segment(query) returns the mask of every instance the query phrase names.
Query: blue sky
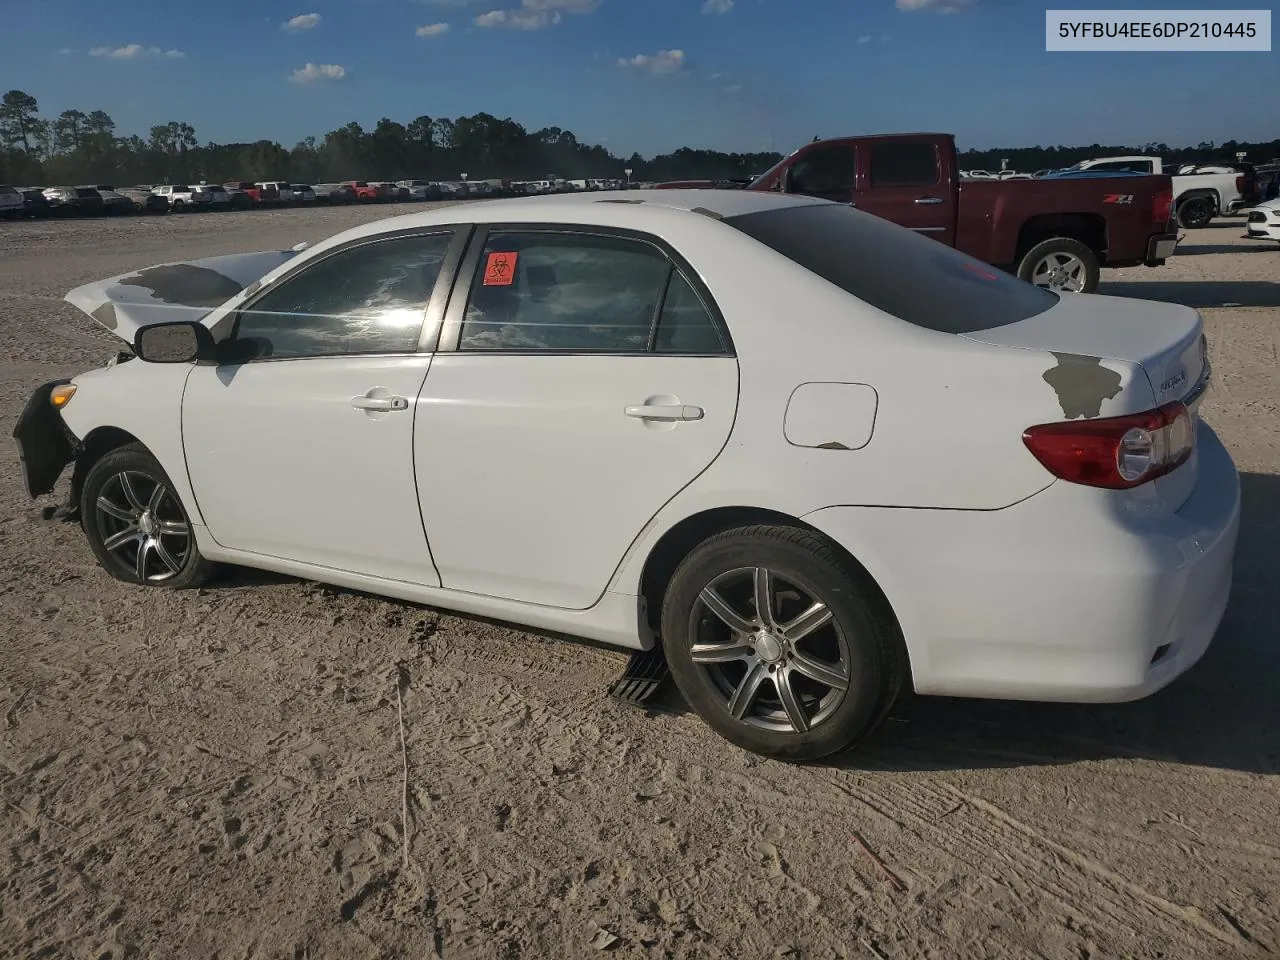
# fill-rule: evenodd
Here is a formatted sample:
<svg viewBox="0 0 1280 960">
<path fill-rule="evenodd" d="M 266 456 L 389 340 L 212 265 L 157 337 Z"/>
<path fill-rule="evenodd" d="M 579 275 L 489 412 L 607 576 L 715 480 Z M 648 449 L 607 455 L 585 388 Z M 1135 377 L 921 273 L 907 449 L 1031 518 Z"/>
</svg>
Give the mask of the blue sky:
<svg viewBox="0 0 1280 960">
<path fill-rule="evenodd" d="M 6 44 L 0 62 L 0 90 L 20 88 L 36 96 L 46 117 L 67 109 L 106 109 L 123 133 L 145 134 L 152 123 L 189 121 L 202 141 L 277 140 L 287 146 L 355 119 L 369 129 L 381 115 L 405 122 L 421 114 L 450 117 L 482 111 L 511 117 L 531 129 L 556 124 L 622 155 L 661 153 L 685 145 L 727 150 L 791 149 L 816 136 L 929 129 L 956 133 L 962 148 L 1024 145 L 1259 140 L 1280 137 L 1280 54 L 1052 54 L 1044 52 L 1044 3 L 1025 0 L 288 0 L 118 0 L 0 0 L 0 20 L 18 45 Z M 1195 3 L 1096 0 L 1076 4 L 1088 8 L 1195 8 Z M 1276 2 L 1238 4 L 1274 11 Z"/>
</svg>

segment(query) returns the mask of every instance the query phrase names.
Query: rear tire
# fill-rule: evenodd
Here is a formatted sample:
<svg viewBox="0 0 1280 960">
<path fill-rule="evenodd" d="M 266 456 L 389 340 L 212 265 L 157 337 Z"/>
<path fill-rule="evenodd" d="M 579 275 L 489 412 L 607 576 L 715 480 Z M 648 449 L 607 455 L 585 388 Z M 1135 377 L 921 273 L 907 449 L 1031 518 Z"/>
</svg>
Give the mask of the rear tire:
<svg viewBox="0 0 1280 960">
<path fill-rule="evenodd" d="M 1212 220 L 1215 212 L 1215 206 L 1210 198 L 1201 196 L 1189 198 L 1179 205 L 1177 213 L 1179 225 L 1187 229 L 1197 229 L 1207 227 Z"/>
<path fill-rule="evenodd" d="M 196 587 L 206 583 L 215 572 L 215 565 L 201 556 L 189 517 L 164 469 L 141 443 L 131 443 L 106 453 L 89 470 L 81 489 L 80 510 L 82 527 L 98 562 L 113 578 L 135 585 L 176 589 Z"/>
<path fill-rule="evenodd" d="M 691 551 L 675 571 L 664 597 L 661 628 L 663 647 L 674 681 L 691 708 L 725 739 L 749 751 L 784 760 L 813 760 L 844 750 L 868 736 L 890 709 L 902 686 L 905 668 L 896 625 L 863 572 L 820 533 L 776 524 L 735 528 L 710 538 Z"/>
<path fill-rule="evenodd" d="M 1017 269 L 1017 277 L 1054 292 L 1093 293 L 1097 289 L 1100 278 L 1100 264 L 1097 254 L 1083 242 L 1069 237 L 1054 237 L 1036 244 L 1022 257 Z"/>
</svg>

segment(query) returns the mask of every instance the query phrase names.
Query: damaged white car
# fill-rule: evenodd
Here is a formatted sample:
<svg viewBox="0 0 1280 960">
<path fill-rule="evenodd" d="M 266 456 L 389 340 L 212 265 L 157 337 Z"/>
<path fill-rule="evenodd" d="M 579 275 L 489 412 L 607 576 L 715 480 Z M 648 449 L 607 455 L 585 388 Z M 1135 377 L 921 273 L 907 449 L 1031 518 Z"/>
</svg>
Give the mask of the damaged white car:
<svg viewBox="0 0 1280 960">
<path fill-rule="evenodd" d="M 148 588 L 203 583 L 220 563 L 245 565 L 610 643 L 635 652 L 613 695 L 642 702 L 669 672 L 691 708 L 734 744 L 775 757 L 819 758 L 865 738 L 907 684 L 922 694 L 1096 702 L 1138 699 L 1162 688 L 1200 659 L 1220 623 L 1230 591 L 1241 500 L 1234 462 L 1197 410 L 1211 376 L 1200 316 L 1181 306 L 1045 291 L 900 227 L 834 202 L 764 193 L 676 190 L 646 195 L 583 194 L 456 206 L 357 226 L 302 252 L 270 252 L 151 267 L 72 290 L 67 299 L 133 346 L 108 366 L 36 389 L 15 430 L 30 496 L 47 496 L 71 463 L 70 507 L 109 574 Z"/>
<path fill-rule="evenodd" d="M 1248 211 L 1248 217 L 1245 238 L 1253 240 L 1265 240 L 1280 241 L 1280 199 L 1259 204 Z"/>
</svg>

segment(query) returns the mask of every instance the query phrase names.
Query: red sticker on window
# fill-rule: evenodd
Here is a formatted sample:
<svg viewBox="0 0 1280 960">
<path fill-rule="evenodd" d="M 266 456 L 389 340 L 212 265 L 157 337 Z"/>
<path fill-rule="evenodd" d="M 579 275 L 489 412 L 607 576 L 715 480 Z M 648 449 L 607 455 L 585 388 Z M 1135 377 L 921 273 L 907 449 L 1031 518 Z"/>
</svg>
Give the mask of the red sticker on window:
<svg viewBox="0 0 1280 960">
<path fill-rule="evenodd" d="M 488 255 L 483 281 L 483 286 L 508 286 L 514 283 L 518 254 L 513 252 L 493 252 Z"/>
</svg>

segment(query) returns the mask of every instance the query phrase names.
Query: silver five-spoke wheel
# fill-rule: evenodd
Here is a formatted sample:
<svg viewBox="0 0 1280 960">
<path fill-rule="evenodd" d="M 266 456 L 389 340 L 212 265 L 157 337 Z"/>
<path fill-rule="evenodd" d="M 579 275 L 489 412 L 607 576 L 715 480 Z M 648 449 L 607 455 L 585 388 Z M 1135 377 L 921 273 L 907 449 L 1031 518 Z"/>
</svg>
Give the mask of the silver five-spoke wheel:
<svg viewBox="0 0 1280 960">
<path fill-rule="evenodd" d="M 94 518 L 102 547 L 123 568 L 132 572 L 139 582 L 159 583 L 172 579 L 183 570 L 192 546 L 192 532 L 182 507 L 165 482 L 140 471 L 122 470 L 109 476 L 100 488 L 94 502 Z"/>
<path fill-rule="evenodd" d="M 690 656 L 723 695 L 725 708 L 735 719 L 767 730 L 805 732 L 819 726 L 836 710 L 849 687 L 851 658 L 847 641 L 826 604 L 810 590 L 790 581 L 767 567 L 742 567 L 720 574 L 701 591 L 692 613 Z"/>
<path fill-rule="evenodd" d="M 1039 286 L 1055 291 L 1078 293 L 1085 291 L 1088 273 L 1085 263 L 1076 255 L 1066 252 L 1056 252 L 1043 257 L 1034 267 L 1031 278 L 1032 282 Z"/>
</svg>

